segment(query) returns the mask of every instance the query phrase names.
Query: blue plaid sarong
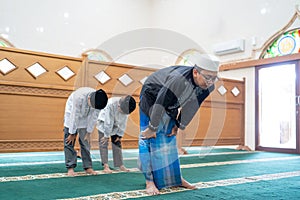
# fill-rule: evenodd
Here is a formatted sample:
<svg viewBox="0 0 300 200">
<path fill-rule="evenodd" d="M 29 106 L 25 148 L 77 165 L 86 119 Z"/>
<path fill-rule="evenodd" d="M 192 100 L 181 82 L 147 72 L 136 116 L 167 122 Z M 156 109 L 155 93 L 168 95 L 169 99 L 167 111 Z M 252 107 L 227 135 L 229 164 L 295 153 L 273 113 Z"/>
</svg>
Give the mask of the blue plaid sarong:
<svg viewBox="0 0 300 200">
<path fill-rule="evenodd" d="M 145 179 L 149 181 L 153 181 L 158 189 L 175 186 L 179 186 L 182 184 L 181 179 L 181 173 L 179 160 L 176 140 L 176 136 L 166 136 L 170 134 L 175 124 L 175 120 L 172 120 L 166 113 L 162 119 L 159 126 L 158 130 L 156 134 L 156 138 L 142 139 L 140 133 L 139 144 L 139 168 L 144 173 Z M 147 128 L 149 123 L 149 117 L 144 113 L 140 109 L 140 130 L 141 132 Z"/>
</svg>

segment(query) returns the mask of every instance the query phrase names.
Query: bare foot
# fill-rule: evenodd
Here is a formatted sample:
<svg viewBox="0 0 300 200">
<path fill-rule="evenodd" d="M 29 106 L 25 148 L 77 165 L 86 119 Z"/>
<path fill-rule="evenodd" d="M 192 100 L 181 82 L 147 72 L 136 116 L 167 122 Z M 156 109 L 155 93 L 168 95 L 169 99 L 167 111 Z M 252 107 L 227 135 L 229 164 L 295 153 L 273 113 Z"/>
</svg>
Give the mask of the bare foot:
<svg viewBox="0 0 300 200">
<path fill-rule="evenodd" d="M 68 172 L 67 175 L 70 176 L 75 176 L 75 173 L 73 168 L 68 168 Z"/>
<path fill-rule="evenodd" d="M 181 186 L 185 188 L 193 190 L 197 189 L 197 187 L 191 184 L 185 180 L 186 179 L 181 178 L 182 184 Z"/>
<path fill-rule="evenodd" d="M 159 190 L 157 188 L 154 183 L 155 182 L 150 181 L 146 181 L 146 190 L 147 194 L 152 195 L 156 195 L 160 194 Z"/>
<path fill-rule="evenodd" d="M 178 148 L 178 153 L 181 155 L 185 155 L 189 153 L 183 148 Z"/>
<path fill-rule="evenodd" d="M 131 171 L 128 169 L 123 165 L 122 165 L 119 167 L 120 171 L 127 172 Z"/>
<path fill-rule="evenodd" d="M 97 172 L 92 169 L 93 168 L 89 168 L 84 171 L 88 174 L 94 175 L 97 175 Z"/>
<path fill-rule="evenodd" d="M 110 169 L 108 164 L 104 164 L 104 167 L 103 172 L 106 173 L 112 173 L 112 170 Z"/>
<path fill-rule="evenodd" d="M 236 150 L 240 150 L 253 151 L 247 146 L 239 145 L 236 149 Z"/>
</svg>

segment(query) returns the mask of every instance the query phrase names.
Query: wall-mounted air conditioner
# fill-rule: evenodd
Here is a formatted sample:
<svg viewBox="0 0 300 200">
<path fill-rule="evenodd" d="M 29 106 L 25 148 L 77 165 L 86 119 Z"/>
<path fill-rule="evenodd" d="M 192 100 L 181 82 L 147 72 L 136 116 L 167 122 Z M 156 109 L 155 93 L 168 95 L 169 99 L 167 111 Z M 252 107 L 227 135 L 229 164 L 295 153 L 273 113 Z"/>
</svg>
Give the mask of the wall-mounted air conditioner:
<svg viewBox="0 0 300 200">
<path fill-rule="evenodd" d="M 242 52 L 245 50 L 245 40 L 243 39 L 236 39 L 238 40 L 233 40 L 221 43 L 220 43 L 213 45 L 213 50 L 214 54 L 219 55 L 223 55 L 235 53 Z"/>
</svg>

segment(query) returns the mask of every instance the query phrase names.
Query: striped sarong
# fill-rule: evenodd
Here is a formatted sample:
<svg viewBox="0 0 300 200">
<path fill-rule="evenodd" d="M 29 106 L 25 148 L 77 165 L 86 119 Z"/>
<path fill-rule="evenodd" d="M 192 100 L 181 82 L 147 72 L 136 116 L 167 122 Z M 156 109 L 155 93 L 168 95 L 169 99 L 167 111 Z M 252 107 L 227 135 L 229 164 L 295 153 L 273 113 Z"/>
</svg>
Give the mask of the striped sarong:
<svg viewBox="0 0 300 200">
<path fill-rule="evenodd" d="M 181 173 L 179 160 L 176 141 L 176 136 L 166 136 L 171 133 L 172 129 L 175 125 L 175 121 L 170 118 L 166 113 L 162 119 L 159 126 L 158 130 L 156 134 L 156 138 L 142 139 L 140 133 L 139 144 L 139 168 L 144 173 L 145 179 L 149 181 L 153 181 L 158 189 L 175 186 L 181 186 Z M 149 117 L 144 113 L 140 109 L 140 132 L 144 131 L 148 126 L 149 122 Z"/>
</svg>

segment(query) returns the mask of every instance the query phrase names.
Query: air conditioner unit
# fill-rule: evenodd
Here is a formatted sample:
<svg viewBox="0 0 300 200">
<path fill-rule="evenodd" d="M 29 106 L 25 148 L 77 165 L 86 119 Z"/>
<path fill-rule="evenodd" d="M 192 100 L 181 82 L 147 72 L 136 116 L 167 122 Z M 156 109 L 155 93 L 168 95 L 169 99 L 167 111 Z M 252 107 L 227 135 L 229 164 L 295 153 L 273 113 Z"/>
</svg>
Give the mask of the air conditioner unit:
<svg viewBox="0 0 300 200">
<path fill-rule="evenodd" d="M 236 39 L 238 40 L 234 40 L 221 43 L 216 44 L 213 46 L 213 50 L 214 54 L 219 55 L 223 55 L 235 53 L 242 52 L 245 50 L 245 40 L 243 39 Z"/>
</svg>

